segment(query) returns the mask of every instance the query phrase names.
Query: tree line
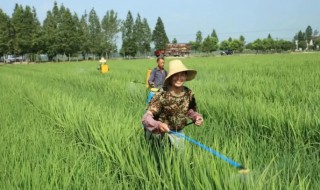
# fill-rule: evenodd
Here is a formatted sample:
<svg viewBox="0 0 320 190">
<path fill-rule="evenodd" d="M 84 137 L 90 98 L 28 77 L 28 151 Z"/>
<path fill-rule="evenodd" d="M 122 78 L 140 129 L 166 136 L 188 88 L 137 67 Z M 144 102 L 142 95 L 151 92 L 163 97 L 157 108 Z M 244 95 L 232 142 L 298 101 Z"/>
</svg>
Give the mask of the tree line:
<svg viewBox="0 0 320 190">
<path fill-rule="evenodd" d="M 169 42 L 164 25 L 160 17 L 158 17 L 154 30 L 150 29 L 147 19 L 142 17 L 138 13 L 135 19 L 129 10 L 125 20 L 119 19 L 117 13 L 113 10 L 107 11 L 101 20 L 93 8 L 79 17 L 76 13 L 72 14 L 70 10 L 63 5 L 59 5 L 55 1 L 52 10 L 47 11 L 46 17 L 41 24 L 37 17 L 36 9 L 29 6 L 15 5 L 13 13 L 11 17 L 9 16 L 0 9 L 0 55 L 28 55 L 30 61 L 36 61 L 38 54 L 48 54 L 49 60 L 53 60 L 57 55 L 65 55 L 69 58 L 73 56 L 80 55 L 84 58 L 89 58 L 89 56 L 99 56 L 109 57 L 114 53 L 119 53 L 124 57 L 132 57 L 146 55 L 151 52 L 151 44 L 153 43 L 155 49 L 164 49 Z M 246 44 L 244 36 L 240 35 L 239 39 L 232 39 L 231 37 L 227 40 L 219 41 L 216 31 L 213 29 L 212 33 L 204 38 L 201 31 L 196 32 L 195 41 L 190 41 L 191 46 L 194 51 L 210 53 L 219 50 L 233 50 L 237 52 L 241 52 L 245 49 L 249 49 L 257 51 L 285 51 L 294 49 L 297 47 L 315 49 L 320 43 L 320 39 L 317 31 L 308 26 L 305 32 L 299 31 L 294 37 L 292 41 L 278 40 L 274 40 L 270 35 L 264 39 L 258 39 L 251 43 Z M 117 46 L 118 33 L 121 33 L 122 43 L 120 50 Z M 177 39 L 173 38 L 172 43 L 177 43 Z"/>
<path fill-rule="evenodd" d="M 11 18 L 0 9 L 0 54 L 3 55 L 13 54 L 18 55 L 27 55 L 31 61 L 35 60 L 37 55 L 46 53 L 51 61 L 58 53 L 70 57 L 75 56 L 80 54 L 82 57 L 95 56 L 104 56 L 108 57 L 113 53 L 118 52 L 125 57 L 129 56 L 134 57 L 138 54 L 146 54 L 151 51 L 151 43 L 155 43 L 155 48 L 163 49 L 169 41 L 165 31 L 163 23 L 159 16 L 154 31 L 151 31 L 147 19 L 141 17 L 139 13 L 135 20 L 129 10 L 125 20 L 119 20 L 117 13 L 113 10 L 108 10 L 101 20 L 99 18 L 93 7 L 88 14 L 86 11 L 80 18 L 76 13 L 72 14 L 70 10 L 63 5 L 58 6 L 55 1 L 52 10 L 48 11 L 45 19 L 42 24 L 38 20 L 35 8 L 16 4 Z M 119 32 L 122 33 L 122 47 L 118 51 L 117 42 Z"/>
<path fill-rule="evenodd" d="M 232 50 L 240 53 L 244 51 L 244 49 L 252 50 L 258 52 L 281 52 L 291 50 L 299 50 L 300 48 L 303 50 L 319 50 L 320 42 L 320 38 L 318 30 L 312 30 L 311 26 L 307 26 L 305 32 L 300 31 L 294 36 L 292 41 L 273 39 L 270 33 L 266 38 L 262 39 L 257 39 L 253 42 L 249 43 L 246 43 L 244 35 L 240 35 L 239 39 L 234 39 L 230 37 L 228 40 L 224 40 L 219 43 L 219 40 L 216 31 L 213 29 L 212 33 L 204 38 L 202 36 L 202 32 L 198 31 L 196 35 L 196 40 L 189 42 L 192 46 L 192 49 L 201 52 L 205 52 L 210 53 L 219 50 Z"/>
</svg>

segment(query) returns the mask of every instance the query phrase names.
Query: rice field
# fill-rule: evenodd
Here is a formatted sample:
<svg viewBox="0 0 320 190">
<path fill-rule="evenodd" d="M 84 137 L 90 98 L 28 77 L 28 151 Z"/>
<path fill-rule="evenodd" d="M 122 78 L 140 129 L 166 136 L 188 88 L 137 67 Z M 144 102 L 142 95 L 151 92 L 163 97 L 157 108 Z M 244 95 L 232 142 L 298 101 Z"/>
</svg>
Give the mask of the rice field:
<svg viewBox="0 0 320 190">
<path fill-rule="evenodd" d="M 191 126 L 186 127 L 185 134 L 252 170 L 249 174 L 242 175 L 231 165 L 188 141 L 185 142 L 185 149 L 182 153 L 167 147 L 157 151 L 152 149 L 143 137 L 144 133 L 141 127 L 141 120 L 146 104 L 147 92 L 144 84 L 147 70 L 156 66 L 156 59 L 134 60 L 108 60 L 110 72 L 102 74 L 97 70 L 99 62 L 77 62 L 16 65 L 0 65 L 0 143 L 0 189 L 205 189 L 317 189 L 320 185 L 319 169 L 320 153 L 320 53 L 286 54 L 212 57 L 180 58 L 190 68 L 196 69 L 199 73 L 194 80 L 185 84 L 194 91 L 197 101 L 199 112 L 203 114 L 204 122 L 202 127 Z"/>
</svg>

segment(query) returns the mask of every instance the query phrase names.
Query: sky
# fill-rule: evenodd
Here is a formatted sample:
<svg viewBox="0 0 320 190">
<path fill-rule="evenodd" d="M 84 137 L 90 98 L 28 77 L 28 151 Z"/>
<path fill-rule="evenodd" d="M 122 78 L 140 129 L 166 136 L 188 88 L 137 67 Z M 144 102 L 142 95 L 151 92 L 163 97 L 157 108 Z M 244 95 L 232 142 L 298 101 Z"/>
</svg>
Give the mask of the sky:
<svg viewBox="0 0 320 190">
<path fill-rule="evenodd" d="M 300 30 L 304 32 L 308 25 L 314 30 L 320 31 L 320 15 L 319 10 L 320 4 L 320 0 L 238 0 L 229 0 L 225 1 L 211 0 L 108 0 L 7 0 L 1 0 L 0 7 L 5 13 L 11 17 L 16 3 L 23 6 L 27 5 L 35 8 L 41 24 L 46 17 L 47 11 L 51 11 L 55 1 L 57 2 L 59 7 L 63 4 L 67 8 L 73 13 L 77 13 L 80 18 L 85 12 L 89 13 L 93 7 L 101 20 L 108 10 L 114 10 L 118 15 L 119 19 L 125 20 L 129 10 L 135 19 L 138 13 L 142 18 L 146 18 L 152 31 L 155 27 L 158 17 L 163 21 L 166 33 L 171 42 L 175 37 L 179 43 L 186 43 L 190 41 L 195 41 L 197 32 L 201 30 L 203 39 L 215 29 L 220 42 L 229 38 L 229 37 L 239 39 L 240 35 L 244 36 L 247 43 L 252 42 L 258 38 L 262 39 L 267 37 L 269 33 L 273 39 L 282 39 L 291 41 L 296 33 Z"/>
</svg>

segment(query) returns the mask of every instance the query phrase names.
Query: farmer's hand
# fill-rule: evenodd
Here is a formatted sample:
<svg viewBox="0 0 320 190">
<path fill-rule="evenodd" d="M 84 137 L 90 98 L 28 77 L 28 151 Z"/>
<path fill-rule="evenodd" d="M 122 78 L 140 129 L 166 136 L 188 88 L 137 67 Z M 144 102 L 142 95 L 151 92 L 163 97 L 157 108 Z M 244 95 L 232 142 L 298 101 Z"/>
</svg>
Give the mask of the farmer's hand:
<svg viewBox="0 0 320 190">
<path fill-rule="evenodd" d="M 165 123 L 160 122 L 159 125 L 159 130 L 162 132 L 169 132 L 169 128 L 167 124 Z"/>
<path fill-rule="evenodd" d="M 201 125 L 203 121 L 203 117 L 201 115 L 197 115 L 199 116 L 196 116 L 196 119 L 194 123 L 196 124 L 194 125 L 200 126 Z"/>
</svg>

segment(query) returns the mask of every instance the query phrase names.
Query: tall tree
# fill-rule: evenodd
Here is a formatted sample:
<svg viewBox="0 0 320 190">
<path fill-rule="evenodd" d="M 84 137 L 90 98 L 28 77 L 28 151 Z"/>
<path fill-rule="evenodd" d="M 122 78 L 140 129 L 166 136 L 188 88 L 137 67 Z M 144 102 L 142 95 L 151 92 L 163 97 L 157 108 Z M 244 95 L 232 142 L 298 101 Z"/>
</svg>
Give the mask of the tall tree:
<svg viewBox="0 0 320 190">
<path fill-rule="evenodd" d="M 143 24 L 139 13 L 138 12 L 133 28 L 133 34 L 136 44 L 138 53 L 140 53 L 140 54 L 144 52 L 143 41 L 144 36 L 143 29 L 144 31 L 143 26 Z"/>
<path fill-rule="evenodd" d="M 79 19 L 72 15 L 69 9 L 62 4 L 59 8 L 56 2 L 54 2 L 54 6 L 52 10 L 47 12 L 47 16 L 44 22 L 43 26 L 46 44 L 47 51 L 50 61 L 55 55 L 62 54 L 66 55 L 70 58 L 71 55 L 79 51 L 79 36 L 77 27 L 79 23 L 76 23 Z"/>
<path fill-rule="evenodd" d="M 120 21 L 118 18 L 117 13 L 113 10 L 109 10 L 111 11 L 107 11 L 105 16 L 103 17 L 101 25 L 102 29 L 102 40 L 103 38 L 102 44 L 102 48 L 106 54 L 109 59 L 111 53 L 115 52 L 117 49 L 116 43 L 117 37 L 118 32 L 120 32 Z"/>
<path fill-rule="evenodd" d="M 70 58 L 71 55 L 79 51 L 78 41 L 77 28 L 76 29 L 77 23 L 74 22 L 78 20 L 79 19 L 75 19 L 72 15 L 69 9 L 64 7 L 62 4 L 60 7 L 60 11 L 59 15 L 60 17 L 60 21 L 58 27 L 58 43 L 59 47 L 58 49 L 58 53 L 67 55 Z"/>
<path fill-rule="evenodd" d="M 129 10 L 126 19 L 123 23 L 122 28 L 122 47 L 120 53 L 120 54 L 124 56 L 124 57 L 129 56 L 135 57 L 135 56 L 137 52 L 137 45 L 134 37 L 134 23 L 132 15 L 130 11 Z"/>
<path fill-rule="evenodd" d="M 173 44 L 177 44 L 177 39 L 175 37 L 172 41 Z"/>
<path fill-rule="evenodd" d="M 305 34 L 300 30 L 296 36 L 297 36 L 297 40 L 300 41 L 304 41 L 305 39 Z"/>
<path fill-rule="evenodd" d="M 202 44 L 202 40 L 203 40 L 201 31 L 198 31 L 196 34 L 195 49 L 196 51 L 200 51 L 201 49 Z"/>
<path fill-rule="evenodd" d="M 82 38 L 84 31 L 83 31 L 81 26 L 81 22 L 77 14 L 78 13 L 74 13 L 72 17 L 72 18 L 74 25 L 74 37 L 73 42 L 77 42 L 73 45 L 73 53 L 78 56 L 79 55 L 78 53 L 82 52 L 82 48 L 83 44 Z"/>
<path fill-rule="evenodd" d="M 210 36 L 216 38 L 216 39 L 219 43 L 219 40 L 216 32 L 214 28 Z"/>
<path fill-rule="evenodd" d="M 142 43 L 145 55 L 148 51 L 149 53 L 151 49 L 150 43 L 151 45 L 152 37 L 151 30 L 148 23 L 146 18 L 144 18 L 142 23 L 143 31 L 143 40 L 142 38 L 143 43 Z"/>
<path fill-rule="evenodd" d="M 241 45 L 239 51 L 242 52 L 243 51 L 245 47 L 245 42 L 246 44 L 245 40 L 245 37 L 242 35 L 240 35 L 239 40 L 241 43 Z"/>
<path fill-rule="evenodd" d="M 47 15 L 43 23 L 43 28 L 44 36 L 43 38 L 45 42 L 45 52 L 47 52 L 50 61 L 53 57 L 54 56 L 58 53 L 59 46 L 58 43 L 58 28 L 60 20 L 59 10 L 58 6 L 56 2 L 54 2 L 54 6 L 52 10 L 47 12 Z"/>
<path fill-rule="evenodd" d="M 27 6 L 25 11 L 22 5 L 15 4 L 15 8 L 12 17 L 12 23 L 14 31 L 14 54 L 18 54 L 19 55 L 27 53 L 30 53 L 28 52 L 31 48 L 32 30 L 33 18 L 30 7 Z"/>
<path fill-rule="evenodd" d="M 275 49 L 275 44 L 273 38 L 271 37 L 271 33 L 270 35 L 269 33 L 267 38 L 262 40 L 262 43 L 264 47 L 264 50 L 269 50 L 269 51 L 273 49 Z"/>
<path fill-rule="evenodd" d="M 85 58 L 87 53 L 90 52 L 90 47 L 89 34 L 88 19 L 88 15 L 85 11 L 84 15 L 82 15 L 80 20 L 79 39 L 80 45 L 79 43 L 81 53 L 82 53 L 83 58 Z"/>
<path fill-rule="evenodd" d="M 43 37 L 43 30 L 41 25 L 37 17 L 36 9 L 33 6 L 32 10 L 32 14 L 33 20 L 32 26 L 31 41 L 32 41 L 29 57 L 31 62 L 32 61 L 36 61 L 36 54 L 43 53 L 44 53 L 44 49 L 45 45 Z"/>
<path fill-rule="evenodd" d="M 96 54 L 101 54 L 102 52 L 101 47 L 102 35 L 100 22 L 95 10 L 93 7 L 89 13 L 88 23 L 89 35 L 88 34 L 89 40 L 89 46 L 90 54 L 91 52 L 94 56 L 94 60 Z"/>
<path fill-rule="evenodd" d="M 240 35 L 239 39 L 242 43 L 243 42 L 244 45 L 245 43 L 245 37 L 242 35 Z"/>
<path fill-rule="evenodd" d="M 270 32 L 267 37 L 267 39 L 272 39 Z"/>
<path fill-rule="evenodd" d="M 305 37 L 308 43 L 309 43 L 312 37 L 313 31 L 311 27 L 312 26 L 307 26 L 305 33 Z"/>
<path fill-rule="evenodd" d="M 24 9 L 21 5 L 16 4 L 12 17 L 13 35 L 13 53 L 19 55 L 30 54 L 30 55 L 38 52 L 39 51 L 39 47 L 41 44 L 41 39 L 40 41 L 41 33 L 41 27 L 39 21 L 38 21 L 36 16 L 36 12 L 34 8 L 32 9 L 28 6 L 27 5 Z"/>
<path fill-rule="evenodd" d="M 23 13 L 24 13 L 23 7 L 21 5 L 15 4 L 15 7 L 12 16 L 11 21 L 13 28 L 12 32 L 13 42 L 13 53 L 16 54 L 21 54 L 22 52 L 22 48 L 21 46 L 24 40 L 22 37 L 23 35 L 23 27 L 24 27 L 22 22 L 24 17 Z"/>
<path fill-rule="evenodd" d="M 11 31 L 12 25 L 11 27 L 10 17 L 3 12 L 1 8 L 0 9 L 0 56 L 4 54 L 9 54 L 12 44 Z"/>
<path fill-rule="evenodd" d="M 165 30 L 164 25 L 160 17 L 158 17 L 156 25 L 154 31 L 153 29 L 152 40 L 153 41 L 155 45 L 155 49 L 165 49 L 167 44 L 169 43 L 169 40 L 166 34 Z"/>
<path fill-rule="evenodd" d="M 214 37 L 212 37 L 208 35 L 204 40 L 203 42 L 202 49 L 203 52 L 210 53 L 217 50 L 218 48 L 218 44 L 217 46 L 218 42 L 217 39 Z"/>
<path fill-rule="evenodd" d="M 150 44 L 151 42 L 151 31 L 146 18 L 141 19 L 140 14 L 138 14 L 134 25 L 134 36 L 136 43 L 138 52 L 141 54 L 143 53 L 145 54 L 151 50 Z"/>
</svg>

